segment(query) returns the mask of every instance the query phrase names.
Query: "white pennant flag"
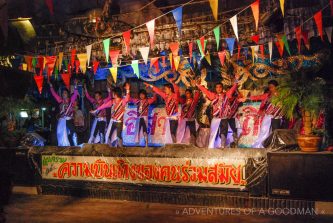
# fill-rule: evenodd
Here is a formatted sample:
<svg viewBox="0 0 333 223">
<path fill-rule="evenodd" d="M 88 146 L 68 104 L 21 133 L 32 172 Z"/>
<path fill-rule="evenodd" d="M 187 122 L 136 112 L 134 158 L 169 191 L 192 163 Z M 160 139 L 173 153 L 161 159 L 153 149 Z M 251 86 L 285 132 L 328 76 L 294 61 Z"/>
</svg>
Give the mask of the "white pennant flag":
<svg viewBox="0 0 333 223">
<path fill-rule="evenodd" d="M 332 32 L 332 27 L 333 29 L 332 25 L 331 27 L 326 27 L 325 30 L 326 33 L 328 38 L 328 40 L 331 44 Z"/>
<path fill-rule="evenodd" d="M 230 22 L 232 26 L 232 27 L 238 41 L 238 28 L 237 19 L 237 15 L 233 16 L 231 19 L 230 17 Z"/>
<path fill-rule="evenodd" d="M 147 66 L 147 64 L 149 53 L 149 49 L 151 48 L 147 47 L 142 47 L 140 48 L 139 49 L 139 50 L 144 61 Z"/>
<path fill-rule="evenodd" d="M 269 51 L 270 63 L 272 60 L 272 54 L 273 44 L 271 40 L 268 44 Z"/>
<path fill-rule="evenodd" d="M 92 48 L 92 45 L 87 45 L 89 46 L 86 46 L 87 61 L 87 63 L 88 67 L 90 63 L 91 52 Z"/>
</svg>

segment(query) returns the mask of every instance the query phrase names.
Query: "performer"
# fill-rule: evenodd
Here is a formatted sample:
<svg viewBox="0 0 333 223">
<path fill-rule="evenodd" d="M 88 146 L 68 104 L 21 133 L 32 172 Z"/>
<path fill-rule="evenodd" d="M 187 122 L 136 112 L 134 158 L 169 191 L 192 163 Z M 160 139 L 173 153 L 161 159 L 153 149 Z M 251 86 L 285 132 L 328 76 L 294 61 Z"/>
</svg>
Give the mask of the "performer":
<svg viewBox="0 0 333 223">
<path fill-rule="evenodd" d="M 217 147 L 223 148 L 226 146 L 226 142 L 228 130 L 228 123 L 235 134 L 237 132 L 235 122 L 233 122 L 229 119 L 231 110 L 230 107 L 230 101 L 232 98 L 232 96 L 237 88 L 237 82 L 225 93 L 223 93 L 223 86 L 221 83 L 217 83 L 215 86 L 216 93 L 210 91 L 200 84 L 200 78 L 196 86 L 206 95 L 208 99 L 212 101 L 213 118 L 211 123 L 209 143 L 208 148 L 219 148 Z"/>
<path fill-rule="evenodd" d="M 180 98 L 179 102 L 182 104 L 182 108 L 180 117 L 178 125 L 177 138 L 177 143 L 183 143 L 195 145 L 196 133 L 196 129 L 195 112 L 200 96 L 200 92 L 196 91 L 194 95 L 194 97 L 191 89 L 186 89 L 185 94 L 185 98 Z M 188 129 L 190 133 L 190 137 L 188 137 L 186 133 L 188 133 L 187 129 Z"/>
<path fill-rule="evenodd" d="M 147 98 L 147 94 L 146 90 L 142 89 L 139 92 L 139 98 L 132 98 L 131 97 L 130 102 L 136 104 L 137 106 L 137 117 L 135 125 L 135 132 L 136 134 L 135 141 L 138 145 L 140 142 L 140 138 L 143 136 L 145 140 L 145 146 L 148 147 L 148 130 L 147 132 L 148 124 L 148 114 L 149 106 L 155 102 L 157 98 L 155 93 L 153 97 L 149 98 Z"/>
<path fill-rule="evenodd" d="M 50 91 L 51 93 L 55 99 L 58 103 L 60 108 L 60 111 L 58 117 L 59 117 L 57 127 L 57 136 L 58 146 L 74 146 L 74 138 L 73 140 L 74 132 L 74 125 L 73 116 L 74 104 L 76 99 L 78 95 L 78 91 L 75 83 L 74 91 L 73 95 L 69 98 L 69 92 L 67 89 L 63 89 L 62 93 L 62 97 L 59 96 L 53 88 L 52 84 L 49 81 Z"/>
<path fill-rule="evenodd" d="M 123 118 L 125 110 L 126 105 L 128 102 L 130 98 L 130 90 L 129 85 L 125 85 L 126 94 L 125 98 L 122 98 L 122 92 L 120 88 L 118 87 L 113 90 L 114 98 L 105 103 L 97 108 L 96 110 L 90 112 L 94 114 L 95 114 L 100 111 L 107 108 L 112 107 L 111 112 L 111 119 L 108 126 L 107 131 L 105 135 L 105 143 L 108 144 L 109 140 L 112 145 L 116 140 L 118 148 L 123 146 L 122 141 L 122 140 Z M 113 136 L 116 130 L 117 136 L 117 137 Z"/>
<path fill-rule="evenodd" d="M 103 109 L 96 113 L 91 129 L 90 137 L 88 141 L 88 143 L 98 143 L 98 141 L 103 144 L 104 143 L 105 135 L 105 131 L 107 120 L 106 113 L 106 109 Z M 89 102 L 93 104 L 93 108 L 96 109 L 100 106 L 101 106 L 105 103 L 109 102 L 112 98 L 111 92 L 110 88 L 107 88 L 108 92 L 108 97 L 104 99 L 102 97 L 102 93 L 99 91 L 95 91 L 94 98 L 92 98 L 89 94 L 87 89 L 85 85 L 85 95 Z M 97 136 L 97 135 L 99 135 L 99 141 Z"/>
<path fill-rule="evenodd" d="M 261 123 L 260 131 L 259 135 L 257 139 L 252 146 L 254 148 L 262 148 L 264 147 L 262 143 L 263 143 L 265 139 L 269 136 L 270 132 L 270 130 L 273 131 L 277 129 L 281 128 L 282 119 L 283 115 L 281 108 L 272 104 L 271 100 L 273 97 L 278 95 L 277 87 L 279 83 L 275 80 L 270 80 L 268 83 L 268 92 L 261 95 L 248 97 L 248 99 L 255 101 L 259 100 L 261 103 L 259 110 L 259 114 L 260 116 L 264 116 Z"/>
<path fill-rule="evenodd" d="M 176 143 L 176 137 L 178 125 L 178 106 L 180 97 L 179 88 L 175 83 L 168 83 L 164 85 L 164 91 L 163 91 L 156 87 L 146 83 L 144 83 L 147 87 L 151 87 L 153 91 L 159 95 L 164 99 L 165 103 L 165 108 L 167 116 L 166 119 L 165 126 L 166 134 L 165 143 L 168 144 L 172 143 Z"/>
</svg>

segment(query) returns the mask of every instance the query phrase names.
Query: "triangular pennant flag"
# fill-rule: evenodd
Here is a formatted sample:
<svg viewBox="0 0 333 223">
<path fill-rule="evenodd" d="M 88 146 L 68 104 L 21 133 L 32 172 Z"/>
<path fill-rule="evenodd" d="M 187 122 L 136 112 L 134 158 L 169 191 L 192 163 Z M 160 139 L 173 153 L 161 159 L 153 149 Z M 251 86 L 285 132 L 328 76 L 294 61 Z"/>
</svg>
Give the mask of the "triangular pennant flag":
<svg viewBox="0 0 333 223">
<path fill-rule="evenodd" d="M 253 35 L 255 36 L 251 36 L 252 41 L 256 43 L 257 44 L 258 44 L 260 36 L 258 35 Z"/>
<path fill-rule="evenodd" d="M 140 78 L 139 67 L 138 61 L 139 62 L 138 60 L 132 60 L 132 62 L 131 66 L 134 72 L 134 75 L 135 73 L 137 77 Z"/>
<path fill-rule="evenodd" d="M 121 50 L 110 50 L 109 53 L 110 59 L 111 57 L 112 66 L 118 66 L 118 59 L 120 51 Z"/>
<path fill-rule="evenodd" d="M 109 52 L 110 38 L 106 38 L 108 39 L 104 39 L 103 41 L 104 51 L 107 64 L 109 61 Z"/>
<path fill-rule="evenodd" d="M 143 47 L 139 48 L 139 50 L 144 61 L 146 65 L 147 65 L 149 53 L 149 47 Z"/>
<path fill-rule="evenodd" d="M 46 56 L 45 58 L 47 69 L 47 74 L 48 80 L 50 76 L 51 76 L 54 69 L 55 64 L 56 60 L 57 57 L 55 56 Z"/>
<path fill-rule="evenodd" d="M 40 75 L 42 75 L 44 68 L 44 57 L 42 56 L 38 56 L 37 61 L 38 59 L 38 64 L 37 65 L 40 69 Z"/>
<path fill-rule="evenodd" d="M 53 0 L 45 0 L 45 2 L 48 8 L 51 15 L 55 14 L 54 13 Z"/>
<path fill-rule="evenodd" d="M 229 51 L 232 57 L 233 53 L 235 40 L 235 38 L 225 38 L 225 40 L 227 44 Z"/>
<path fill-rule="evenodd" d="M 93 71 L 95 75 L 96 73 L 99 65 L 99 61 L 95 60 L 93 62 Z"/>
<path fill-rule="evenodd" d="M 32 56 L 24 56 L 25 61 L 27 65 L 27 70 L 31 72 L 32 70 Z"/>
<path fill-rule="evenodd" d="M 173 43 L 169 43 L 169 46 L 171 51 L 173 55 L 173 56 L 177 56 L 179 51 L 179 43 L 177 42 L 171 42 Z"/>
<path fill-rule="evenodd" d="M 329 0 L 331 1 L 328 3 L 330 3 L 331 15 L 332 17 L 333 15 L 333 0 Z"/>
<path fill-rule="evenodd" d="M 162 56 L 162 66 L 165 67 L 166 67 L 166 56 Z"/>
<path fill-rule="evenodd" d="M 150 61 L 150 69 L 153 65 L 155 67 L 156 71 L 156 73 L 159 73 L 159 63 L 158 62 L 159 58 L 157 57 L 153 57 L 155 58 L 151 58 Z"/>
<path fill-rule="evenodd" d="M 302 38 L 307 49 L 309 50 L 310 48 L 310 44 L 308 36 L 308 31 L 304 30 L 306 31 L 302 31 Z"/>
<path fill-rule="evenodd" d="M 182 6 L 179 7 L 173 10 L 172 11 L 174 19 L 175 19 L 177 28 L 178 28 L 179 34 L 181 37 L 182 21 Z"/>
<path fill-rule="evenodd" d="M 330 27 L 326 27 L 325 30 L 327 37 L 329 42 L 331 43 L 332 37 L 332 28 L 333 28 L 331 25 Z"/>
<path fill-rule="evenodd" d="M 58 56 L 57 65 L 58 70 L 60 71 L 62 67 L 63 57 L 64 53 L 62 52 L 60 52 Z"/>
<path fill-rule="evenodd" d="M 284 35 L 283 34 L 282 39 L 284 46 L 286 49 L 289 55 L 291 55 L 291 54 L 288 42 L 286 35 Z"/>
<path fill-rule="evenodd" d="M 209 0 L 211 9 L 214 17 L 217 22 L 218 19 L 218 0 Z"/>
<path fill-rule="evenodd" d="M 174 66 L 173 57 L 172 53 L 169 53 L 169 58 L 171 70 L 172 69 L 176 68 Z"/>
<path fill-rule="evenodd" d="M 256 59 L 258 58 L 257 54 L 259 49 L 259 46 L 257 45 L 255 46 L 251 46 L 252 58 L 253 64 L 255 60 Z"/>
<path fill-rule="evenodd" d="M 213 29 L 213 30 L 217 46 L 217 51 L 219 49 L 220 37 L 220 26 L 218 26 Z"/>
<path fill-rule="evenodd" d="M 237 19 L 237 15 L 233 16 L 231 19 L 230 17 L 230 22 L 232 26 L 234 32 L 237 39 L 238 41 L 238 28 Z"/>
<path fill-rule="evenodd" d="M 211 60 L 210 55 L 207 51 L 207 54 L 205 56 L 206 61 L 210 64 L 208 65 L 211 65 Z"/>
<path fill-rule="evenodd" d="M 109 68 L 111 74 L 113 78 L 115 84 L 117 81 L 117 71 L 118 67 L 116 66 L 114 67 Z"/>
<path fill-rule="evenodd" d="M 280 41 L 276 41 L 275 43 L 279 53 L 282 58 L 283 54 L 283 50 L 284 52 L 283 44 L 282 42 L 282 45 Z"/>
<path fill-rule="evenodd" d="M 71 66 L 73 69 L 75 61 L 76 57 L 76 49 L 72 49 L 71 52 Z"/>
<path fill-rule="evenodd" d="M 88 56 L 87 55 L 86 53 L 81 53 L 83 54 L 77 54 L 77 55 L 80 65 L 79 65 L 82 72 L 84 74 L 86 73 L 87 61 Z"/>
<path fill-rule="evenodd" d="M 240 56 L 241 47 L 239 43 L 238 42 L 238 47 L 237 60 L 239 60 Z"/>
<path fill-rule="evenodd" d="M 251 4 L 251 7 L 255 22 L 256 31 L 258 30 L 259 14 L 259 0 L 256 0 L 255 2 Z"/>
<path fill-rule="evenodd" d="M 218 52 L 218 56 L 221 64 L 223 66 L 224 65 L 226 53 L 225 50 L 224 51 Z"/>
<path fill-rule="evenodd" d="M 178 70 L 178 68 L 180 61 L 180 56 L 176 56 L 175 58 L 174 56 L 174 60 L 175 70 Z"/>
<path fill-rule="evenodd" d="M 193 49 L 193 42 L 189 42 L 188 44 L 189 46 L 189 51 L 190 61 L 192 61 Z"/>
<path fill-rule="evenodd" d="M 285 0 L 280 0 L 280 6 L 283 17 L 284 17 L 284 4 Z"/>
<path fill-rule="evenodd" d="M 261 56 L 264 57 L 264 45 L 260 45 L 259 47 L 260 47 Z"/>
<path fill-rule="evenodd" d="M 65 85 L 68 90 L 70 89 L 70 82 L 71 74 L 69 73 L 63 73 L 62 72 L 61 77 Z"/>
<path fill-rule="evenodd" d="M 77 75 L 79 72 L 80 65 L 80 61 L 79 60 L 75 60 L 75 71 Z"/>
<path fill-rule="evenodd" d="M 199 41 L 200 39 L 200 44 L 202 52 L 204 53 L 205 51 L 206 42 L 204 36 L 200 37 Z"/>
<path fill-rule="evenodd" d="M 32 60 L 32 64 L 33 68 L 36 68 L 37 62 L 37 58 L 34 57 Z"/>
<path fill-rule="evenodd" d="M 202 59 L 205 55 L 204 54 L 204 50 L 202 48 L 201 41 L 201 37 L 200 40 L 197 40 L 197 43 L 201 56 Z M 206 46 L 207 40 L 204 40 L 204 48 Z"/>
<path fill-rule="evenodd" d="M 129 54 L 130 52 L 130 40 L 131 30 L 127 30 L 129 31 L 123 32 L 123 36 L 124 42 L 126 49 L 126 53 Z"/>
<path fill-rule="evenodd" d="M 22 69 L 23 71 L 27 71 L 27 67 L 28 67 L 26 63 L 22 63 Z"/>
<path fill-rule="evenodd" d="M 155 19 L 154 19 L 150 21 L 146 23 L 146 24 L 148 31 L 150 39 L 150 45 L 153 50 L 154 42 L 154 35 L 155 23 Z"/>
<path fill-rule="evenodd" d="M 323 33 L 322 18 L 322 12 L 321 10 L 319 11 L 313 16 L 316 24 L 317 26 L 318 32 L 322 40 L 323 40 Z"/>
<path fill-rule="evenodd" d="M 295 27 L 295 31 L 297 43 L 298 52 L 300 53 L 301 49 L 301 41 L 302 35 L 301 26 L 297 26 L 299 27 Z"/>
<path fill-rule="evenodd" d="M 92 44 L 87 46 L 86 47 L 87 61 L 87 66 L 91 65 L 90 64 L 91 52 L 92 48 Z"/>
<path fill-rule="evenodd" d="M 42 93 L 43 83 L 44 78 L 43 77 L 42 75 L 34 75 L 34 79 L 36 83 L 37 87 L 38 90 L 40 94 Z"/>
<path fill-rule="evenodd" d="M 55 75 L 54 76 L 55 80 L 58 80 L 58 75 L 59 73 L 58 68 L 56 65 L 54 69 L 54 73 Z"/>
<path fill-rule="evenodd" d="M 269 52 L 270 63 L 272 60 L 272 56 L 273 44 L 271 40 L 268 44 Z"/>
</svg>

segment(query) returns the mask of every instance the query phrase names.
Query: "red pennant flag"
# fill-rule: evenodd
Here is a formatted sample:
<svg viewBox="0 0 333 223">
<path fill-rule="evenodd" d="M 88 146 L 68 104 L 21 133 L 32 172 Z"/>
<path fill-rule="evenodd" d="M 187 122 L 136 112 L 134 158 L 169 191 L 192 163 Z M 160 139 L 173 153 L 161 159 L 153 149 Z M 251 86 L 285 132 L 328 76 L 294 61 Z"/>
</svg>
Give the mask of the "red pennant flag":
<svg viewBox="0 0 333 223">
<path fill-rule="evenodd" d="M 256 43 L 257 44 L 258 44 L 260 36 L 259 35 L 255 35 L 251 37 L 252 41 Z"/>
<path fill-rule="evenodd" d="M 71 68 L 75 67 L 74 66 L 75 61 L 76 57 L 76 49 L 72 49 L 71 52 L 71 61 L 70 65 L 71 63 Z"/>
<path fill-rule="evenodd" d="M 283 45 L 281 45 L 280 41 L 276 41 L 275 43 L 279 53 L 282 58 L 283 54 L 284 49 Z"/>
<path fill-rule="evenodd" d="M 130 38 L 131 30 L 127 30 L 129 31 L 123 32 L 123 37 L 126 49 L 127 54 L 130 54 Z"/>
<path fill-rule="evenodd" d="M 40 68 L 40 75 L 42 75 L 44 68 L 44 57 L 42 56 L 38 56 L 37 59 L 38 63 L 37 67 Z"/>
<path fill-rule="evenodd" d="M 256 0 L 255 2 L 251 4 L 251 7 L 253 14 L 255 22 L 256 30 L 258 30 L 259 14 L 259 0 Z"/>
<path fill-rule="evenodd" d="M 95 75 L 96 73 L 99 65 L 99 61 L 94 60 L 93 63 L 93 71 Z"/>
<path fill-rule="evenodd" d="M 121 50 L 111 50 L 110 49 L 109 54 L 112 64 L 113 68 L 114 67 L 118 65 L 118 59 L 120 51 Z"/>
<path fill-rule="evenodd" d="M 42 93 L 43 83 L 43 79 L 44 79 L 42 75 L 34 75 L 34 79 L 36 83 L 38 90 L 40 94 Z"/>
<path fill-rule="evenodd" d="M 189 42 L 189 51 L 190 61 L 192 61 L 193 49 L 193 42 Z"/>
<path fill-rule="evenodd" d="M 302 40 L 303 38 L 304 43 L 308 50 L 310 49 L 310 45 L 308 35 L 308 31 L 301 31 L 302 35 Z"/>
<path fill-rule="evenodd" d="M 301 41 L 302 35 L 301 26 L 297 26 L 299 27 L 295 27 L 296 39 L 297 39 L 298 47 L 298 51 L 300 54 L 301 46 Z"/>
<path fill-rule="evenodd" d="M 238 43 L 238 51 L 237 56 L 237 60 L 239 60 L 240 56 L 241 47 Z"/>
<path fill-rule="evenodd" d="M 71 74 L 69 73 L 64 73 L 62 74 L 61 75 L 62 79 L 64 83 L 68 90 L 70 89 L 70 82 Z"/>
<path fill-rule="evenodd" d="M 51 15 L 55 14 L 54 13 L 53 0 L 45 0 L 45 2 L 49 10 Z"/>
<path fill-rule="evenodd" d="M 68 73 L 72 73 L 71 66 L 68 62 L 67 68 L 68 72 Z"/>
<path fill-rule="evenodd" d="M 226 55 L 225 50 L 221 52 L 218 52 L 218 54 L 220 61 L 221 65 L 223 66 L 225 61 L 225 57 Z"/>
<path fill-rule="evenodd" d="M 157 74 L 159 71 L 159 63 L 158 62 L 159 58 L 157 57 L 153 57 L 155 58 L 151 58 L 150 63 L 150 67 L 154 66 L 156 69 Z"/>
<path fill-rule="evenodd" d="M 75 70 L 77 75 L 79 72 L 80 65 L 80 61 L 79 60 L 75 60 Z"/>
<path fill-rule="evenodd" d="M 162 66 L 165 67 L 166 67 L 166 56 L 162 56 Z"/>
<path fill-rule="evenodd" d="M 313 16 L 318 29 L 319 34 L 322 40 L 323 40 L 323 33 L 322 18 L 322 12 L 321 10 L 319 11 Z"/>
<path fill-rule="evenodd" d="M 333 16 L 333 0 L 330 0 L 330 4 L 331 12 L 331 16 Z"/>
<path fill-rule="evenodd" d="M 264 57 L 264 45 L 260 45 L 260 47 L 259 45 L 262 57 Z"/>
<path fill-rule="evenodd" d="M 177 56 L 178 56 L 179 48 L 179 43 L 177 42 L 176 42 L 169 43 L 169 46 L 172 53 L 174 57 Z"/>
<path fill-rule="evenodd" d="M 46 63 L 45 63 L 47 67 L 47 75 L 49 81 L 50 76 L 51 76 L 54 69 L 55 64 L 57 56 L 46 56 L 45 59 L 46 59 Z"/>
<path fill-rule="evenodd" d="M 32 56 L 24 56 L 26 64 L 27 64 L 27 69 L 28 71 L 32 71 Z"/>
<path fill-rule="evenodd" d="M 203 54 L 205 51 L 205 39 L 203 35 L 201 38 L 200 36 L 200 41 L 201 47 Z"/>
</svg>

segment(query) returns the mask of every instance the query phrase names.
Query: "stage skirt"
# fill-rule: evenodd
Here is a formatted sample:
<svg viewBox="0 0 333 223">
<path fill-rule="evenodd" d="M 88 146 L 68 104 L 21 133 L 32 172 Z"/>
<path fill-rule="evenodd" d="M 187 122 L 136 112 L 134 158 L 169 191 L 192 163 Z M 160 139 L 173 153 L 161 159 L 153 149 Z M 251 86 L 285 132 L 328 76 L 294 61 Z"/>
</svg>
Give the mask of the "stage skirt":
<svg viewBox="0 0 333 223">
<path fill-rule="evenodd" d="M 263 144 L 262 144 L 265 139 L 269 136 L 271 127 L 271 119 L 274 117 L 271 115 L 265 115 L 261 123 L 260 127 L 260 131 L 258 137 L 254 143 L 252 144 L 252 148 L 264 148 Z"/>
<path fill-rule="evenodd" d="M 65 117 L 63 118 L 59 118 L 57 125 L 57 136 L 58 146 L 70 146 L 70 143 L 68 137 L 68 132 L 66 124 L 66 119 Z"/>
</svg>

